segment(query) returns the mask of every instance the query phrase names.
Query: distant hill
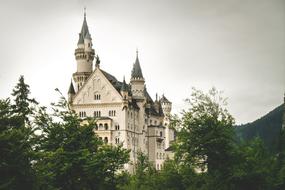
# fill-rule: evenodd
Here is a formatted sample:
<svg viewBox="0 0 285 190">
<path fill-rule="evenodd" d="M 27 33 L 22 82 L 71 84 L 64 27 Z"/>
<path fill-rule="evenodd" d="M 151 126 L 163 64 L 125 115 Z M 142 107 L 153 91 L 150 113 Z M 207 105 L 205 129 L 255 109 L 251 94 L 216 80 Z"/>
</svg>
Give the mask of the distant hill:
<svg viewBox="0 0 285 190">
<path fill-rule="evenodd" d="M 258 136 L 263 140 L 265 144 L 268 149 L 274 152 L 276 150 L 280 132 L 282 124 L 282 118 L 284 110 L 284 105 L 282 104 L 273 110 L 269 112 L 269 113 L 253 122 L 237 126 L 236 127 L 236 133 L 239 139 L 242 140 L 248 140 L 252 139 L 257 136 Z"/>
</svg>

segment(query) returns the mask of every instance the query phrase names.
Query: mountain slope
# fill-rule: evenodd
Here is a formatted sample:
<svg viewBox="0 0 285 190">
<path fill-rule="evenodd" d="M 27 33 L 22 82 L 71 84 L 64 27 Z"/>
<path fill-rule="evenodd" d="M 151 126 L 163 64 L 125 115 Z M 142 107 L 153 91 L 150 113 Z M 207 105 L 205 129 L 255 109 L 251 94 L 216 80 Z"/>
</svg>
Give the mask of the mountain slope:
<svg viewBox="0 0 285 190">
<path fill-rule="evenodd" d="M 239 139 L 242 140 L 249 140 L 254 138 L 255 137 L 259 136 L 264 142 L 266 146 L 267 147 L 272 151 L 276 150 L 278 140 L 282 124 L 282 118 L 284 110 L 284 105 L 282 104 L 264 116 L 251 123 L 249 123 L 242 125 L 236 127 L 236 133 Z"/>
</svg>

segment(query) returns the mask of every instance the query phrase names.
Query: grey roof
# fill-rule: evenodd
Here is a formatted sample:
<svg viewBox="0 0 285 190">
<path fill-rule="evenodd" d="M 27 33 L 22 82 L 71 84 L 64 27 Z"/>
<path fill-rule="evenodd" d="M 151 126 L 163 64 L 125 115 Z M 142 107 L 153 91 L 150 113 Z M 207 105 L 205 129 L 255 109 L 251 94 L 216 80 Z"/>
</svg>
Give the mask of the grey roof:
<svg viewBox="0 0 285 190">
<path fill-rule="evenodd" d="M 124 80 L 123 82 L 118 81 L 114 76 L 101 69 L 100 69 L 101 71 L 104 75 L 118 92 L 120 93 L 120 92 L 123 87 L 125 85 L 126 91 L 128 91 L 129 95 L 131 95 L 131 89 L 130 85 L 129 85 L 125 83 L 124 85 Z M 160 102 L 155 102 L 159 104 L 159 109 L 157 112 L 155 108 L 155 103 L 152 99 L 148 92 L 147 91 L 145 87 L 146 102 L 150 104 L 150 108 L 145 108 L 145 112 L 150 115 L 155 116 L 159 116 L 157 117 L 164 116 L 162 108 Z M 137 104 L 136 100 L 132 99 L 132 100 L 133 101 L 129 102 L 129 106 L 131 106 L 136 109 L 140 109 L 139 108 Z"/>
<path fill-rule="evenodd" d="M 123 79 L 123 84 L 122 82 L 121 89 L 119 90 L 123 91 L 127 91 L 127 85 L 125 81 L 125 76 Z"/>
<path fill-rule="evenodd" d="M 73 85 L 72 80 L 69 88 L 68 93 L 69 94 L 75 94 L 74 86 Z"/>
<path fill-rule="evenodd" d="M 80 44 L 84 43 L 84 39 L 90 39 L 91 41 L 91 35 L 90 35 L 86 19 L 86 15 L 84 13 L 84 18 L 82 26 L 81 31 L 79 34 L 79 37 L 78 44 Z"/>
<path fill-rule="evenodd" d="M 163 95 L 165 94 L 163 94 L 160 100 L 161 102 L 170 103 L 172 103 Z"/>
<path fill-rule="evenodd" d="M 134 62 L 133 67 L 131 75 L 132 78 L 143 78 L 142 70 L 141 69 L 139 60 L 138 55 L 138 51 L 137 53 L 135 63 Z"/>
</svg>

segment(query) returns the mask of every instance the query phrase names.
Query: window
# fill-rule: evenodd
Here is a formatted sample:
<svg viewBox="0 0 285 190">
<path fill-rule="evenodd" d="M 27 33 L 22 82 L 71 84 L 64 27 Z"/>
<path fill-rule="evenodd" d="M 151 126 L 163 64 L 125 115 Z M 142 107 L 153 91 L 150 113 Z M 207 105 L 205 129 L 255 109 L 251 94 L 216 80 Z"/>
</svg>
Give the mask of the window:
<svg viewBox="0 0 285 190">
<path fill-rule="evenodd" d="M 104 139 L 104 143 L 106 143 L 107 145 L 108 141 L 108 137 L 105 137 Z"/>
<path fill-rule="evenodd" d="M 162 131 L 160 131 L 160 137 L 164 136 L 163 135 Z"/>
<path fill-rule="evenodd" d="M 101 111 L 94 111 L 94 117 L 101 117 Z"/>
<path fill-rule="evenodd" d="M 116 111 L 114 110 L 110 110 L 109 112 L 109 116 L 116 116 Z"/>
<path fill-rule="evenodd" d="M 106 122 L 104 125 L 104 129 L 107 130 L 108 130 L 108 124 Z"/>
<path fill-rule="evenodd" d="M 120 143 L 119 138 L 116 138 L 115 140 L 115 144 L 119 144 Z"/>
<path fill-rule="evenodd" d="M 120 130 L 120 126 L 119 125 L 115 125 L 115 130 Z"/>
<path fill-rule="evenodd" d="M 80 118 L 85 117 L 86 117 L 86 112 L 85 111 L 81 111 L 80 113 L 79 111 L 79 117 L 82 117 Z"/>
<path fill-rule="evenodd" d="M 100 122 L 99 127 L 99 129 L 102 129 L 103 126 Z"/>
<path fill-rule="evenodd" d="M 97 93 L 95 93 L 94 96 L 94 100 L 100 100 L 101 99 L 101 95 Z"/>
</svg>

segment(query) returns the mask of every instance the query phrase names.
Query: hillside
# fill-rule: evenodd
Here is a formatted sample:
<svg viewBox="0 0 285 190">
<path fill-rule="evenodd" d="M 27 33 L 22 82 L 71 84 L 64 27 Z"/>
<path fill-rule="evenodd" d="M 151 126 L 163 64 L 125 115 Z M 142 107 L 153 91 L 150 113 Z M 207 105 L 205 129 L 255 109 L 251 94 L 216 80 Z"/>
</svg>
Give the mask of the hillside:
<svg viewBox="0 0 285 190">
<path fill-rule="evenodd" d="M 253 122 L 242 125 L 237 126 L 236 129 L 236 133 L 239 139 L 242 140 L 249 140 L 257 136 L 258 136 L 263 140 L 265 144 L 269 149 L 273 151 L 276 150 L 278 138 L 279 138 L 280 131 L 282 124 L 282 117 L 284 110 L 284 105 L 282 104 L 273 110 L 269 112 L 269 113 Z"/>
</svg>

